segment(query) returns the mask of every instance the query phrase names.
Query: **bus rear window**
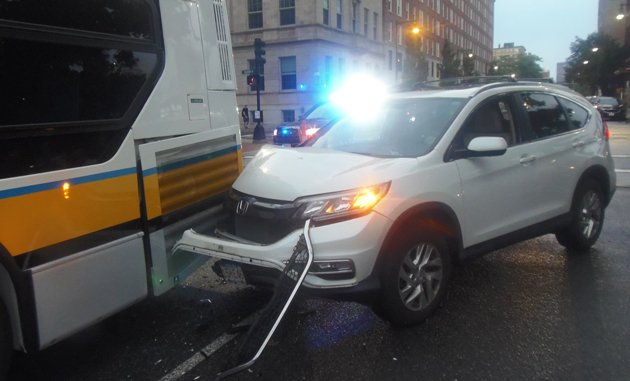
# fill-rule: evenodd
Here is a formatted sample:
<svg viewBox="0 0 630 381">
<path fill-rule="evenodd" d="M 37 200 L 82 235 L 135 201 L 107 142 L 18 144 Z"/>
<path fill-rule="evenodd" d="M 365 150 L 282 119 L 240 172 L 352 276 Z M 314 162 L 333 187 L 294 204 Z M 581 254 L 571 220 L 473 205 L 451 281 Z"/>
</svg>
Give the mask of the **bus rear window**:
<svg viewBox="0 0 630 381">
<path fill-rule="evenodd" d="M 135 51 L 122 49 L 109 49 L 0 38 L 0 88 L 5 89 L 0 94 L 0 103 L 4 109 L 0 116 L 0 126 L 118 119 L 123 117 L 147 80 L 156 69 L 158 58 L 156 53 Z"/>
<path fill-rule="evenodd" d="M 150 40 L 155 39 L 152 17 L 152 12 L 148 3 L 142 0 L 0 0 L 0 19 L 52 26 L 131 37 L 135 39 Z"/>
</svg>

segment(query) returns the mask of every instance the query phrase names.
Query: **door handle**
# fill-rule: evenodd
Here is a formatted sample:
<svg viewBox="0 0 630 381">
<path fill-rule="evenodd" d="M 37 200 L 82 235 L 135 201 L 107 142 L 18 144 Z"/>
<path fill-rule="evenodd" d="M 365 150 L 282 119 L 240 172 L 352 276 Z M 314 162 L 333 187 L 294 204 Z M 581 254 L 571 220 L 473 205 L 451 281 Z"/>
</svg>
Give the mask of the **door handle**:
<svg viewBox="0 0 630 381">
<path fill-rule="evenodd" d="M 580 140 L 579 141 L 575 141 L 572 143 L 572 147 L 574 148 L 578 148 L 584 146 L 585 144 L 585 142 Z"/>
<path fill-rule="evenodd" d="M 527 164 L 532 162 L 536 160 L 537 159 L 536 156 L 532 155 L 528 155 L 526 156 L 522 156 L 519 161 L 522 164 Z"/>
</svg>

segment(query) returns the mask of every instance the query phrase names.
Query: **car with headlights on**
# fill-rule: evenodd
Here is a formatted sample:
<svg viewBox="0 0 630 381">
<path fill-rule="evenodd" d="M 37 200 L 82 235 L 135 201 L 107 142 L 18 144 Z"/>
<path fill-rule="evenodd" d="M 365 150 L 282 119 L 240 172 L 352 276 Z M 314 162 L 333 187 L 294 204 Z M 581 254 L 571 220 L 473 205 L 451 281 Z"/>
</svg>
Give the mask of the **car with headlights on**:
<svg viewBox="0 0 630 381">
<path fill-rule="evenodd" d="M 283 270 L 301 234 L 306 235 L 315 258 L 301 286 L 314 294 L 364 301 L 395 325 L 415 324 L 429 316 L 443 300 L 455 267 L 466 259 L 539 235 L 553 233 L 569 254 L 588 251 L 598 240 L 604 222 L 605 210 L 616 190 L 616 178 L 608 140 L 610 135 L 606 123 L 585 98 L 568 88 L 547 84 L 506 82 L 390 94 L 376 103 L 348 111 L 341 119 L 324 127 L 313 139 L 299 149 L 264 146 L 234 182 L 225 206 L 230 216 L 213 236 L 187 231 L 175 248 L 214 255 L 241 268 L 244 280 L 257 285 Z"/>
<path fill-rule="evenodd" d="M 597 96 L 589 99 L 599 111 L 604 119 L 617 120 L 622 121 L 626 119 L 626 109 L 624 103 L 616 98 L 612 97 L 602 96 Z"/>
<path fill-rule="evenodd" d="M 317 132 L 321 128 L 332 121 L 336 119 L 340 116 L 340 109 L 330 102 L 325 102 L 316 104 L 304 113 L 297 121 L 293 122 L 283 123 L 274 129 L 273 134 L 273 143 L 277 145 L 283 145 L 296 146 L 303 143 Z"/>
</svg>

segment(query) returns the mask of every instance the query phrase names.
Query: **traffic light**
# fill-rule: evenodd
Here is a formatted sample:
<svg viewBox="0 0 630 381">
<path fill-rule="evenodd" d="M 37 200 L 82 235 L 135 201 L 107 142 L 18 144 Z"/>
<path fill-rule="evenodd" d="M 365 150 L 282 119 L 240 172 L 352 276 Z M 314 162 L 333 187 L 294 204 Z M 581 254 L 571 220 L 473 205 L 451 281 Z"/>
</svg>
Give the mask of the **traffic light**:
<svg viewBox="0 0 630 381">
<path fill-rule="evenodd" d="M 247 85 L 253 87 L 255 87 L 257 82 L 257 79 L 255 74 L 249 74 L 247 77 Z"/>
<path fill-rule="evenodd" d="M 254 42 L 255 58 L 255 63 L 257 68 L 259 68 L 263 66 L 266 62 L 264 55 L 265 55 L 265 50 L 263 49 L 266 44 L 266 43 L 259 38 L 256 38 Z"/>
</svg>

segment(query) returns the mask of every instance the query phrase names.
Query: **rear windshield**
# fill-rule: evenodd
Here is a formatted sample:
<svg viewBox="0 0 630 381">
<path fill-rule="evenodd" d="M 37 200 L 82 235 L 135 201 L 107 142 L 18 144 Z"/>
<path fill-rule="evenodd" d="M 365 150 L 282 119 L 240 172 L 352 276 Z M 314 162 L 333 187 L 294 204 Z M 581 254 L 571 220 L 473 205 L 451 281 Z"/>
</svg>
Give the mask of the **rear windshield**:
<svg viewBox="0 0 630 381">
<path fill-rule="evenodd" d="M 617 99 L 613 98 L 607 98 L 601 97 L 603 98 L 599 98 L 599 103 L 605 105 L 614 105 L 612 106 L 618 105 L 618 103 Z"/>
<path fill-rule="evenodd" d="M 307 144 L 314 147 L 325 148 L 378 157 L 416 157 L 424 155 L 432 149 L 450 125 L 465 103 L 467 99 L 435 98 L 421 98 L 417 99 L 393 100 L 388 102 L 368 120 L 361 120 L 349 117 L 344 118 L 325 129 Z"/>
</svg>

